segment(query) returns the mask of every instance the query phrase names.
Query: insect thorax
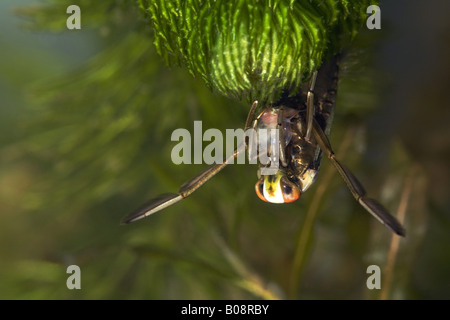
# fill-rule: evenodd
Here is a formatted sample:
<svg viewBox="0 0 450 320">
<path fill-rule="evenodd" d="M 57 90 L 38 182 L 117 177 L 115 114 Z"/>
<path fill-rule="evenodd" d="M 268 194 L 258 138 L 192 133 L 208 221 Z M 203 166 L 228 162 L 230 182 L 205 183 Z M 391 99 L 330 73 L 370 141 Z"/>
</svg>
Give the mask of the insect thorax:
<svg viewBox="0 0 450 320">
<path fill-rule="evenodd" d="M 296 107 L 292 107 L 284 105 L 275 106 L 268 108 L 261 114 L 258 125 L 258 129 L 273 129 L 282 126 L 282 132 L 280 139 L 282 138 L 280 146 L 280 153 L 283 152 L 285 160 L 284 164 L 280 156 L 279 167 L 282 175 L 286 176 L 289 180 L 297 185 L 302 192 L 306 191 L 315 179 L 320 165 L 321 157 L 321 152 L 319 147 L 313 137 L 309 141 L 305 140 L 306 124 L 306 110 L 304 105 L 300 104 Z M 278 117 L 281 111 L 283 117 Z"/>
</svg>

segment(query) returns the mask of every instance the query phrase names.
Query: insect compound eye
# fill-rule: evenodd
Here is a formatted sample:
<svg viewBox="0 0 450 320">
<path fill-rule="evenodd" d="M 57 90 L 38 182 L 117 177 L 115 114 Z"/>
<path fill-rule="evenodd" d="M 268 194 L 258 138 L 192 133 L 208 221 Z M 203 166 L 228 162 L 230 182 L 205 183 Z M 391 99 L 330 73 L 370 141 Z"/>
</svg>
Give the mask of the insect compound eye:
<svg viewBox="0 0 450 320">
<path fill-rule="evenodd" d="M 301 152 L 301 147 L 297 145 L 292 148 L 292 152 L 295 154 L 297 154 Z"/>
<path fill-rule="evenodd" d="M 296 201 L 300 197 L 301 193 L 300 190 L 297 185 L 288 180 L 284 177 L 283 177 L 280 182 L 281 189 L 283 197 L 284 202 L 287 203 Z"/>
<path fill-rule="evenodd" d="M 264 179 L 262 178 L 260 179 L 259 179 L 255 185 L 255 191 L 258 197 L 262 200 L 266 202 L 268 202 L 264 195 Z"/>
</svg>

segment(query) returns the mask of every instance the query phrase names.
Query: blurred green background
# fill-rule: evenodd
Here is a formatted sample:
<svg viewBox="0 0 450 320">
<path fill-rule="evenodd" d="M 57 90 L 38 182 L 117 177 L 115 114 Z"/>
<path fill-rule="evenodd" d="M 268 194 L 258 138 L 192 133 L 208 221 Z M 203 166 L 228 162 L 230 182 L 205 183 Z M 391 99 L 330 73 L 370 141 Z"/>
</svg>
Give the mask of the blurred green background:
<svg viewBox="0 0 450 320">
<path fill-rule="evenodd" d="M 152 45 L 151 32 L 134 2 L 110 1 L 100 3 L 78 2 L 82 10 L 82 30 L 74 31 L 65 30 L 66 8 L 71 2 L 59 1 L 59 5 L 47 10 L 37 9 L 35 0 L 0 1 L 0 299 L 340 299 L 450 299 L 450 143 L 449 74 L 450 38 L 449 5 L 444 1 L 387 1 L 381 3 L 382 30 L 361 31 L 343 64 L 336 113 L 331 140 L 338 157 L 360 177 L 369 193 L 404 220 L 408 236 L 400 241 L 356 204 L 343 183 L 325 158 L 317 183 L 294 204 L 280 205 L 264 203 L 253 193 L 257 167 L 249 165 L 230 166 L 186 200 L 151 217 L 127 226 L 119 225 L 122 218 L 154 196 L 166 192 L 175 192 L 181 184 L 203 170 L 204 165 L 174 165 L 169 157 L 175 143 L 170 141 L 170 133 L 177 128 L 193 129 L 193 120 L 203 120 L 203 128 L 242 128 L 250 106 L 214 94 L 180 68 L 165 66 Z M 382 269 L 381 290 L 368 290 L 366 268 L 373 263 Z M 67 290 L 67 267 L 73 263 L 81 267 L 81 290 Z M 15 8 L 31 4 L 31 8 L 18 14 Z M 36 18 L 30 29 L 25 16 Z"/>
</svg>

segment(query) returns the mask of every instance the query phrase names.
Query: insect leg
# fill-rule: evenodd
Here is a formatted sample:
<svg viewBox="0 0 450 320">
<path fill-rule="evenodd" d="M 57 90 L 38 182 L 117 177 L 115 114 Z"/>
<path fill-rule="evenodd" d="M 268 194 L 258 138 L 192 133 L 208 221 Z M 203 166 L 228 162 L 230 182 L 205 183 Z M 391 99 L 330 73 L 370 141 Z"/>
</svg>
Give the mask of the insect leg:
<svg viewBox="0 0 450 320">
<path fill-rule="evenodd" d="M 153 214 L 174 204 L 185 198 L 202 186 L 205 183 L 218 173 L 228 164 L 241 152 L 245 151 L 245 143 L 239 146 L 231 155 L 227 157 L 223 163 L 212 166 L 201 173 L 181 186 L 178 193 L 164 194 L 152 200 L 145 206 L 125 218 L 122 223 L 127 224 L 138 220 Z"/>
<path fill-rule="evenodd" d="M 260 113 L 252 122 L 256 109 L 258 101 L 255 101 L 252 106 L 248 115 L 245 127 L 245 133 L 248 129 L 252 129 L 252 132 L 250 132 L 250 136 L 245 136 L 245 140 L 249 162 L 249 163 L 253 163 L 253 162 L 258 156 L 257 151 L 258 153 L 258 138 L 257 129 L 258 121 L 262 115 L 266 112 L 267 108 L 260 112 Z"/>
<path fill-rule="evenodd" d="M 258 106 L 258 101 L 255 100 L 252 105 L 247 117 L 244 129 L 244 131 L 250 128 L 252 120 L 254 116 L 256 110 Z"/>
<path fill-rule="evenodd" d="M 284 109 L 282 105 L 279 109 L 278 116 L 278 120 L 277 127 L 279 134 L 279 141 L 278 146 L 274 146 L 275 148 L 278 147 L 279 149 L 279 159 L 283 167 L 287 167 L 287 164 L 285 152 L 285 148 L 286 142 L 284 137 L 283 118 L 283 113 Z"/>
<path fill-rule="evenodd" d="M 371 214 L 380 222 L 385 225 L 395 233 L 401 236 L 405 236 L 405 230 L 395 217 L 394 217 L 377 201 L 366 196 L 366 192 L 357 178 L 344 166 L 337 160 L 331 146 L 329 140 L 317 122 L 313 121 L 313 133 L 316 140 L 320 147 L 330 160 L 337 170 L 345 182 L 350 191 L 356 200 L 365 210 Z"/>
<path fill-rule="evenodd" d="M 307 94 L 306 109 L 306 130 L 305 139 L 306 141 L 310 141 L 312 131 L 313 127 L 313 121 L 315 112 L 314 101 L 314 92 L 313 92 L 315 85 L 317 77 L 318 72 L 316 70 L 311 77 L 310 86 Z"/>
<path fill-rule="evenodd" d="M 245 151 L 246 147 L 253 144 L 246 139 L 246 141 L 236 149 L 232 155 L 228 156 L 223 163 L 212 166 L 201 173 L 181 186 L 177 193 L 164 194 L 152 200 L 146 205 L 124 219 L 122 223 L 127 224 L 138 220 L 153 214 L 170 206 L 180 201 L 188 196 L 202 186 L 206 182 L 218 173 L 228 164 L 241 152 Z M 258 107 L 258 101 L 254 101 L 248 114 L 244 130 L 250 129 L 251 122 Z"/>
</svg>

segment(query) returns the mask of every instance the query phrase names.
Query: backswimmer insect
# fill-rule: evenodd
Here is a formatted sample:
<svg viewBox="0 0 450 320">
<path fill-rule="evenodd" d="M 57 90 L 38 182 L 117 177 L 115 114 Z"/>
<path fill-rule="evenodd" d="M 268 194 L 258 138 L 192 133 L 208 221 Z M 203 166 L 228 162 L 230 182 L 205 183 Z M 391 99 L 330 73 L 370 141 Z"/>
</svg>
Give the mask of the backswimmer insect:
<svg viewBox="0 0 450 320">
<path fill-rule="evenodd" d="M 247 118 L 245 129 L 252 128 L 256 130 L 272 128 L 278 130 L 279 163 L 278 168 L 273 174 L 264 174 L 265 165 L 260 165 L 258 172 L 259 179 L 254 188 L 259 198 L 267 202 L 278 203 L 286 203 L 295 201 L 315 182 L 323 154 L 330 160 L 346 184 L 356 201 L 379 221 L 398 235 L 405 236 L 405 229 L 379 202 L 366 196 L 366 192 L 356 177 L 336 158 L 328 138 L 330 133 L 336 99 L 338 76 L 339 55 L 324 64 L 312 75 L 310 82 L 303 85 L 299 93 L 293 97 L 282 97 L 277 103 L 267 106 L 257 114 L 259 107 L 257 100 L 253 103 Z M 165 194 L 155 199 L 139 210 L 130 215 L 122 221 L 127 224 L 146 217 L 172 205 L 187 197 L 219 172 L 239 154 L 246 151 L 251 144 L 246 143 L 240 146 L 220 164 L 213 165 L 183 185 L 177 193 Z"/>
</svg>

